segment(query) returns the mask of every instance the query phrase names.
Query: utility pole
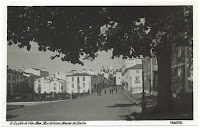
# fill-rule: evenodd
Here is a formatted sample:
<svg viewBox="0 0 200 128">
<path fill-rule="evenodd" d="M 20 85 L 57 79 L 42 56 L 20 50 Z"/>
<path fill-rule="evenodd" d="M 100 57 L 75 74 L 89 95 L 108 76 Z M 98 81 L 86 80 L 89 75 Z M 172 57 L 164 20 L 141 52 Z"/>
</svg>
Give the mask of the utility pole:
<svg viewBox="0 0 200 128">
<path fill-rule="evenodd" d="M 152 57 L 153 56 L 152 53 L 152 49 L 150 49 L 151 54 L 150 63 L 150 73 L 151 77 L 150 86 L 150 91 L 151 89 L 150 94 L 152 94 L 153 80 L 153 70 Z"/>
<path fill-rule="evenodd" d="M 146 110 L 146 101 L 145 97 L 144 84 L 144 67 L 143 69 L 144 62 L 144 58 L 142 58 L 142 89 L 143 87 L 142 95 L 141 104 L 142 110 L 142 114 L 145 114 Z"/>
</svg>

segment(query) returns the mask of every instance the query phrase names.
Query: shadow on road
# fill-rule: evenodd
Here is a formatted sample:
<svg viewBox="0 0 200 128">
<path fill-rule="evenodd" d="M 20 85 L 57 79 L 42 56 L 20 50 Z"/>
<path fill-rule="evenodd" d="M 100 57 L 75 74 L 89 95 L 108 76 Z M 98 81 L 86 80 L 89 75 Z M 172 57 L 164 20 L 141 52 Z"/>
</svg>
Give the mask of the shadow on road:
<svg viewBox="0 0 200 128">
<path fill-rule="evenodd" d="M 10 119 L 16 117 L 20 116 L 19 115 L 7 114 L 6 117 L 6 119 Z"/>
<path fill-rule="evenodd" d="M 109 107 L 129 107 L 134 105 L 136 104 L 116 104 L 112 106 L 106 106 Z"/>
<path fill-rule="evenodd" d="M 24 107 L 24 105 L 7 105 L 6 110 L 9 111 L 14 109 L 18 109 Z"/>
</svg>

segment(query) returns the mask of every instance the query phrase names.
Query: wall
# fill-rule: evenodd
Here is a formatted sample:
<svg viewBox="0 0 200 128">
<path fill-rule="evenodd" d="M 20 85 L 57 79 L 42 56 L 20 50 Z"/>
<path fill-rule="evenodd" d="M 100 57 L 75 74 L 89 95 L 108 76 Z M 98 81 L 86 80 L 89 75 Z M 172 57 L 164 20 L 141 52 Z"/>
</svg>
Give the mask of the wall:
<svg viewBox="0 0 200 128">
<path fill-rule="evenodd" d="M 193 92 L 193 78 L 192 80 L 193 72 L 193 52 L 192 48 L 186 47 L 177 47 L 173 46 L 172 49 L 171 67 L 172 71 L 171 73 L 172 75 L 172 85 L 173 97 L 175 98 L 182 94 L 183 93 L 189 93 Z"/>
<path fill-rule="evenodd" d="M 121 72 L 116 72 L 116 85 L 121 85 L 122 83 L 121 84 L 122 80 L 122 76 Z"/>
<path fill-rule="evenodd" d="M 48 79 L 44 77 L 41 78 L 39 78 L 35 80 L 34 85 L 34 89 L 35 93 L 39 93 L 38 87 L 41 87 L 41 89 L 40 93 L 46 93 L 44 92 L 49 93 L 61 93 L 67 91 L 64 89 L 66 89 L 65 85 L 66 86 L 65 82 L 60 82 L 62 81 L 56 80 L 57 79 L 51 81 Z M 63 85 L 63 90 L 62 88 Z"/>
<path fill-rule="evenodd" d="M 14 70 L 8 69 L 7 72 L 7 92 L 8 94 L 6 95 L 10 96 L 14 94 L 14 90 L 15 86 L 20 84 L 20 83 L 24 82 L 24 78 L 22 73 L 19 72 Z"/>
<path fill-rule="evenodd" d="M 91 93 L 92 84 L 91 86 L 91 76 L 67 76 L 67 93 L 72 93 L 72 92 L 77 93 L 81 92 L 80 93 L 88 92 L 88 89 Z M 78 88 L 77 77 L 79 77 L 79 84 L 80 88 Z M 74 77 L 74 81 L 72 81 L 72 77 Z M 83 77 L 85 77 L 85 81 L 83 81 Z M 83 83 L 85 83 L 85 87 L 83 87 Z M 74 88 L 73 89 L 72 84 L 74 84 Z"/>
<path fill-rule="evenodd" d="M 135 93 L 133 92 L 138 93 L 142 92 L 142 69 L 132 69 L 131 71 L 130 69 L 131 82 L 132 92 Z"/>
<path fill-rule="evenodd" d="M 157 75 L 157 71 L 158 69 L 157 65 L 157 61 L 156 57 L 148 58 L 150 57 L 146 57 L 142 60 L 144 60 L 143 64 L 144 76 L 144 89 L 146 93 L 151 94 L 155 94 L 156 96 L 157 92 L 157 77 L 154 76 Z"/>
</svg>

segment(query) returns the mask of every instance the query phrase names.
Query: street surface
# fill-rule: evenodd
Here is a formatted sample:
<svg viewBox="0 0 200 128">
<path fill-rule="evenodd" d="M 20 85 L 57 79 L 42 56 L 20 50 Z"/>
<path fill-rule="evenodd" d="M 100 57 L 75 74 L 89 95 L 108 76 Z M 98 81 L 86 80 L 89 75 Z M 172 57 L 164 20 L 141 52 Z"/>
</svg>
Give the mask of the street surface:
<svg viewBox="0 0 200 128">
<path fill-rule="evenodd" d="M 17 115 L 16 116 L 16 117 L 8 119 L 8 121 L 77 121 L 81 120 L 81 121 L 110 120 L 126 120 L 127 118 L 126 116 L 131 114 L 133 112 L 137 112 L 141 111 L 138 107 L 134 107 L 134 105 L 120 92 L 112 94 L 108 94 L 108 90 L 107 89 L 107 94 L 104 94 L 104 89 L 101 96 L 97 96 L 95 92 L 94 94 L 88 96 L 77 99 L 70 100 L 66 101 L 62 101 L 53 103 L 42 104 L 33 106 L 26 106 L 21 108 L 8 111 L 7 110 L 7 114 Z"/>
</svg>

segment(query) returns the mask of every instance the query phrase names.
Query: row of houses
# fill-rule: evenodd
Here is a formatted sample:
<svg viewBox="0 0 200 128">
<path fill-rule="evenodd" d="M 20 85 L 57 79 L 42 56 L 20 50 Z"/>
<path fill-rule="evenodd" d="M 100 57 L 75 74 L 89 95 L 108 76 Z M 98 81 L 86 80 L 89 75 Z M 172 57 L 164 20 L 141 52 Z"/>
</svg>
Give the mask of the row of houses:
<svg viewBox="0 0 200 128">
<path fill-rule="evenodd" d="M 23 67 L 18 70 L 19 71 L 13 70 L 8 66 L 7 67 L 7 95 L 9 96 L 14 95 L 14 87 L 21 84 L 23 82 L 27 83 L 29 87 L 33 89 L 34 87 L 34 81 L 39 78 L 44 76 L 48 76 L 49 74 L 49 72 L 44 69 L 46 68 L 40 69 L 42 70 L 34 68 L 29 68 L 25 70 L 25 68 Z"/>
<path fill-rule="evenodd" d="M 108 83 L 108 79 L 104 76 L 104 73 L 96 73 L 92 71 L 88 71 L 84 69 L 82 71 L 78 71 L 74 70 L 70 71 L 71 72 L 63 73 L 59 72 L 51 75 L 47 77 L 43 77 L 36 79 L 36 81 L 34 83 L 34 91 L 37 93 L 91 93 L 95 91 L 100 88 L 104 88 L 107 84 Z"/>
<path fill-rule="evenodd" d="M 99 89 L 104 88 L 112 83 L 113 84 L 115 83 L 111 76 L 111 74 L 110 76 L 111 71 L 113 76 L 113 70 L 106 71 L 101 69 L 99 73 L 95 73 L 95 72 L 84 69 L 81 71 L 72 70 L 69 72 L 65 73 L 59 72 L 49 75 L 49 72 L 44 69 L 30 68 L 26 69 L 23 67 L 18 70 L 19 71 L 13 70 L 8 67 L 7 72 L 7 77 L 8 93 L 7 91 L 8 96 L 14 95 L 14 88 L 16 85 L 20 85 L 22 82 L 26 82 L 30 88 L 32 88 L 35 93 L 87 93 L 91 93 Z"/>
<path fill-rule="evenodd" d="M 122 85 L 125 89 L 130 91 L 133 93 L 138 93 L 142 92 L 142 87 L 144 83 L 144 91 L 148 94 L 150 94 L 157 95 L 158 77 L 158 66 L 156 57 L 148 58 L 150 57 L 146 57 L 142 59 L 133 59 L 125 60 L 121 68 L 117 70 L 116 71 L 116 84 L 118 85 Z M 172 85 L 173 97 L 178 97 L 176 96 L 183 92 L 185 93 L 190 92 L 188 93 L 193 92 L 193 56 L 192 48 L 188 47 L 177 47 L 173 46 L 172 48 L 171 65 L 171 71 Z M 142 70 L 144 74 L 144 80 L 142 80 Z"/>
</svg>

